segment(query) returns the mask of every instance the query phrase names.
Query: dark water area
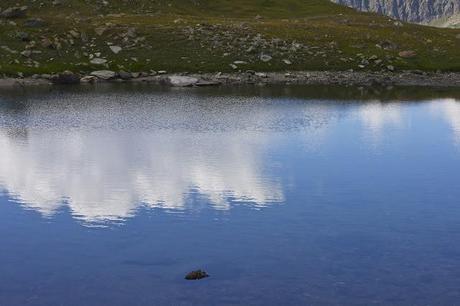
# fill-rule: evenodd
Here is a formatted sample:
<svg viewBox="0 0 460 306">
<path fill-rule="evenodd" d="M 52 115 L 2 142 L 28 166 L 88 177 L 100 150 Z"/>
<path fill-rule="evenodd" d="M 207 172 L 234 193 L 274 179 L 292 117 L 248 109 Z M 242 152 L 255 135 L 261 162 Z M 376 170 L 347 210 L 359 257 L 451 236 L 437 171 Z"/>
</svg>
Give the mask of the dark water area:
<svg viewBox="0 0 460 306">
<path fill-rule="evenodd" d="M 76 87 L 25 89 L 0 92 L 0 305 L 417 305 L 458 305 L 460 298 L 460 90 L 405 88 L 382 89 L 314 87 L 255 87 L 172 89 L 135 85 L 106 85 L 95 87 Z M 186 273 L 203 268 L 211 277 L 196 281 L 183 280 Z"/>
</svg>

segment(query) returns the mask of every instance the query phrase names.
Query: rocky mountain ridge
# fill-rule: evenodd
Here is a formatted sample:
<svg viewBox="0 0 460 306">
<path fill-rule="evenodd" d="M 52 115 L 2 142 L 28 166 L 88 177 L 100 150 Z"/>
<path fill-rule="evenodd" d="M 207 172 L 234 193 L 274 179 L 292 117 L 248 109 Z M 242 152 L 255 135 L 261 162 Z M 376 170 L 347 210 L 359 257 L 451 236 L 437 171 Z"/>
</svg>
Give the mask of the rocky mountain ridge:
<svg viewBox="0 0 460 306">
<path fill-rule="evenodd" d="M 374 12 L 401 20 L 410 22 L 426 24 L 438 19 L 445 19 L 456 14 L 460 13 L 460 0 L 332 0 L 333 2 L 351 7 L 361 11 Z"/>
</svg>

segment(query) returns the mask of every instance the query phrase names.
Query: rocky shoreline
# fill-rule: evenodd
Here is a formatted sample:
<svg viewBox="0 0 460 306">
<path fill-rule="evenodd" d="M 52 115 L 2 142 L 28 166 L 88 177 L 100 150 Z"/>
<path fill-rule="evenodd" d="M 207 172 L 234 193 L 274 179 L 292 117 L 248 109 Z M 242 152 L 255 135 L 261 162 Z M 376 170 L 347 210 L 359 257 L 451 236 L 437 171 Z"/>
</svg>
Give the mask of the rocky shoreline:
<svg viewBox="0 0 460 306">
<path fill-rule="evenodd" d="M 178 73 L 170 74 L 164 71 L 152 73 L 138 73 L 116 72 L 105 70 L 103 71 L 95 71 L 88 75 L 81 76 L 68 71 L 54 75 L 38 75 L 22 78 L 6 78 L 0 79 L 0 89 L 5 88 L 60 85 L 67 84 L 86 84 L 127 82 L 163 85 L 177 87 L 194 87 L 228 85 L 331 85 L 354 86 L 416 86 L 439 87 L 460 87 L 460 72 L 442 73 L 433 73 L 417 71 L 387 72 L 327 71 L 277 72 L 268 73 L 251 71 L 236 73 Z"/>
</svg>

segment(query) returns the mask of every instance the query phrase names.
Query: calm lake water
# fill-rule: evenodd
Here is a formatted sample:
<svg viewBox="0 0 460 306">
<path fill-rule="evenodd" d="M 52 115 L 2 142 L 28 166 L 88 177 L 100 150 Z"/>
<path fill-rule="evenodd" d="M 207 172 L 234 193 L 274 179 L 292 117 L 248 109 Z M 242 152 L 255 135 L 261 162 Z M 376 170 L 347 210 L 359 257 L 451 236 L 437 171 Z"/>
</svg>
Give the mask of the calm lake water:
<svg viewBox="0 0 460 306">
<path fill-rule="evenodd" d="M 0 92 L 0 305 L 364 305 L 459 305 L 460 295 L 460 92 L 425 89 L 385 89 L 371 92 L 357 88 L 298 87 L 181 89 L 118 85 L 82 88 L 30 89 Z M 199 281 L 185 281 L 185 273 L 204 268 L 212 277 Z"/>
</svg>

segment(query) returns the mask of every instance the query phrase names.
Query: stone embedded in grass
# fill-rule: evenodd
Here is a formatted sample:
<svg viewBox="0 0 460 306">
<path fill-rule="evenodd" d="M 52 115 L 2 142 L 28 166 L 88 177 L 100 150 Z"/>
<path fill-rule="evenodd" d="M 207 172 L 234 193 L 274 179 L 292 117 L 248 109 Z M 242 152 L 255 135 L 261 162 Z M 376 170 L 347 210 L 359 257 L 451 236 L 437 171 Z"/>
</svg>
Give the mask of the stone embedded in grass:
<svg viewBox="0 0 460 306">
<path fill-rule="evenodd" d="M 103 35 L 104 33 L 107 29 L 106 27 L 99 27 L 94 29 L 95 33 L 99 36 Z"/>
<path fill-rule="evenodd" d="M 27 42 L 28 42 L 32 39 L 30 39 L 30 35 L 26 32 L 17 32 L 16 35 L 16 37 L 22 41 Z"/>
<path fill-rule="evenodd" d="M 3 18 L 18 18 L 26 16 L 26 15 L 28 8 L 27 6 L 24 6 L 20 7 L 12 7 L 8 8 L 2 12 L 0 13 L 0 17 Z"/>
<path fill-rule="evenodd" d="M 119 46 L 111 46 L 109 47 L 111 51 L 115 54 L 117 54 L 122 51 L 122 48 Z"/>
<path fill-rule="evenodd" d="M 46 22 L 43 19 L 39 18 L 32 18 L 30 19 L 29 19 L 24 22 L 24 26 L 26 27 L 35 28 L 42 27 L 46 26 Z"/>
<path fill-rule="evenodd" d="M 260 60 L 263 62 L 268 62 L 272 60 L 272 56 L 264 54 L 263 53 L 260 57 Z"/>
<path fill-rule="evenodd" d="M 399 57 L 404 58 L 412 58 L 418 55 L 417 54 L 415 51 L 409 50 L 404 50 L 406 51 L 402 51 L 398 53 Z"/>
<path fill-rule="evenodd" d="M 195 270 L 197 271 L 193 271 L 187 274 L 185 277 L 186 280 L 198 280 L 209 277 L 209 276 L 205 271 L 199 270 Z"/>
<path fill-rule="evenodd" d="M 98 58 L 94 58 L 90 60 L 91 65 L 92 64 L 99 65 L 103 65 L 107 63 L 107 60 L 106 59 Z"/>
</svg>

